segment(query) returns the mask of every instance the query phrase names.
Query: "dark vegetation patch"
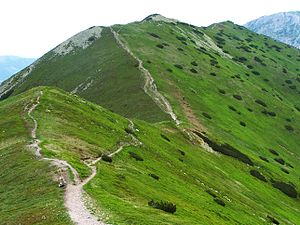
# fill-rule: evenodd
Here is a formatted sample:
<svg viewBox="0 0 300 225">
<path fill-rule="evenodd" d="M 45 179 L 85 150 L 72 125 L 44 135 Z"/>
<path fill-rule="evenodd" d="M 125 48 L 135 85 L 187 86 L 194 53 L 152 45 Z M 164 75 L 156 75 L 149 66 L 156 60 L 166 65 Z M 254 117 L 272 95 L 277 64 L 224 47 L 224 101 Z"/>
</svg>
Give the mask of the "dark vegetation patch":
<svg viewBox="0 0 300 225">
<path fill-rule="evenodd" d="M 92 36 L 87 39 L 89 40 L 87 41 L 92 42 L 96 40 L 96 37 L 94 36 Z"/>
<path fill-rule="evenodd" d="M 183 69 L 183 66 L 179 64 L 174 64 L 175 67 L 179 69 Z"/>
<path fill-rule="evenodd" d="M 208 113 L 204 112 L 203 111 L 202 115 L 207 118 L 209 119 L 213 119 L 212 118 Z"/>
<path fill-rule="evenodd" d="M 281 223 L 273 217 L 268 215 L 267 218 L 272 224 L 278 225 Z"/>
<path fill-rule="evenodd" d="M 236 112 L 238 110 L 236 108 L 230 105 L 229 104 L 228 108 L 233 111 Z"/>
<path fill-rule="evenodd" d="M 135 135 L 135 133 L 133 129 L 127 127 L 124 129 L 126 133 L 130 134 Z"/>
<path fill-rule="evenodd" d="M 187 41 L 187 38 L 180 36 L 176 36 L 176 38 L 180 41 Z"/>
<path fill-rule="evenodd" d="M 285 125 L 286 130 L 290 131 L 290 132 L 294 131 L 294 128 L 290 125 Z"/>
<path fill-rule="evenodd" d="M 212 72 L 209 74 L 212 76 L 216 76 L 216 73 Z"/>
<path fill-rule="evenodd" d="M 226 143 L 224 144 L 219 144 L 214 141 L 210 140 L 209 138 L 205 136 L 201 133 L 197 131 L 192 131 L 201 138 L 215 151 L 219 152 L 223 154 L 234 158 L 240 161 L 249 165 L 253 166 L 254 164 L 250 158 L 246 155 L 230 145 Z"/>
<path fill-rule="evenodd" d="M 214 198 L 218 197 L 217 196 L 215 192 L 209 189 L 205 191 Z"/>
<path fill-rule="evenodd" d="M 242 100 L 242 97 L 239 95 L 234 94 L 233 97 L 238 100 Z"/>
<path fill-rule="evenodd" d="M 261 74 L 257 71 L 252 71 L 253 74 L 259 76 Z"/>
<path fill-rule="evenodd" d="M 102 154 L 101 158 L 103 161 L 111 163 L 112 161 L 112 157 L 110 157 L 110 156 L 106 154 Z"/>
<path fill-rule="evenodd" d="M 165 48 L 164 47 L 164 45 L 160 44 L 159 44 L 155 46 L 161 49 Z"/>
<path fill-rule="evenodd" d="M 281 168 L 281 169 L 284 173 L 289 174 L 290 172 L 286 169 L 285 168 Z"/>
<path fill-rule="evenodd" d="M 177 48 L 178 51 L 185 51 L 181 48 Z"/>
<path fill-rule="evenodd" d="M 222 89 L 218 89 L 219 93 L 224 94 L 226 94 L 226 91 Z"/>
<path fill-rule="evenodd" d="M 261 100 L 259 99 L 255 100 L 256 103 L 264 107 L 267 107 L 267 104 Z"/>
<path fill-rule="evenodd" d="M 179 149 L 176 150 L 183 156 L 185 156 L 185 152 Z"/>
<path fill-rule="evenodd" d="M 174 71 L 172 69 L 168 68 L 167 67 L 167 71 L 172 73 Z"/>
<path fill-rule="evenodd" d="M 176 212 L 176 205 L 170 202 L 166 201 L 159 201 L 161 202 L 152 200 L 148 202 L 148 205 L 154 208 L 162 210 L 169 213 L 173 213 L 172 214 Z"/>
<path fill-rule="evenodd" d="M 156 180 L 159 180 L 160 178 L 158 175 L 151 173 L 150 172 L 149 176 Z"/>
<path fill-rule="evenodd" d="M 287 166 L 291 168 L 295 168 L 289 163 L 286 163 Z"/>
<path fill-rule="evenodd" d="M 246 123 L 242 121 L 240 121 L 240 125 L 244 127 L 246 127 Z"/>
<path fill-rule="evenodd" d="M 217 197 L 213 199 L 215 200 L 214 201 L 218 204 L 224 207 L 226 205 L 224 201 L 221 199 Z"/>
<path fill-rule="evenodd" d="M 248 108 L 246 109 L 250 112 L 252 112 L 254 111 L 250 108 Z"/>
<path fill-rule="evenodd" d="M 191 71 L 191 72 L 196 74 L 197 73 L 199 72 L 193 68 L 189 70 Z"/>
<path fill-rule="evenodd" d="M 281 158 L 275 158 L 274 160 L 279 163 L 283 165 L 285 164 L 285 161 Z"/>
<path fill-rule="evenodd" d="M 279 153 L 273 149 L 268 149 L 270 150 L 268 151 L 274 155 L 279 156 Z"/>
<path fill-rule="evenodd" d="M 148 33 L 149 35 L 155 38 L 160 39 L 160 36 L 154 33 Z"/>
<path fill-rule="evenodd" d="M 6 99 L 11 95 L 13 95 L 11 94 L 15 91 L 12 89 L 6 92 L 6 93 L 1 96 L 0 100 L 2 100 Z"/>
<path fill-rule="evenodd" d="M 130 156 L 131 157 L 133 158 L 137 161 L 144 161 L 144 160 L 141 156 L 134 152 L 130 151 L 128 152 Z"/>
<path fill-rule="evenodd" d="M 198 66 L 197 62 L 193 61 L 192 63 L 191 61 L 191 65 L 196 66 Z"/>
<path fill-rule="evenodd" d="M 169 142 L 171 141 L 166 135 L 162 134 L 159 135 L 164 139 Z"/>
<path fill-rule="evenodd" d="M 271 111 L 264 110 L 260 111 L 264 114 L 268 116 L 275 117 L 276 117 L 276 113 Z"/>
<path fill-rule="evenodd" d="M 264 182 L 267 182 L 267 180 L 259 171 L 255 170 L 250 170 L 250 174 L 260 180 Z"/>
<path fill-rule="evenodd" d="M 289 184 L 281 181 L 277 181 L 271 180 L 272 185 L 273 187 L 278 189 L 282 192 L 288 196 L 292 198 L 297 198 L 298 194 L 297 190 L 295 189 L 294 185 Z"/>
<path fill-rule="evenodd" d="M 259 156 L 260 159 L 266 162 L 270 162 L 269 161 L 266 157 L 262 156 Z"/>
</svg>

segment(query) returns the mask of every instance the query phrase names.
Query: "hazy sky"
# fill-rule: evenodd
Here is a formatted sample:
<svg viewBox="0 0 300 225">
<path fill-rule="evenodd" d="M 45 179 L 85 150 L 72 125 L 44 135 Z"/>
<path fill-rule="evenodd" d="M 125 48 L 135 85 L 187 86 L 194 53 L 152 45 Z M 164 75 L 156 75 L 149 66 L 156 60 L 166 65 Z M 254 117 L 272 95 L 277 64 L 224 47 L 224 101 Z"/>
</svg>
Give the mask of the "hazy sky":
<svg viewBox="0 0 300 225">
<path fill-rule="evenodd" d="M 94 25 L 110 25 L 118 23 L 126 23 L 139 20 L 153 13 L 157 13 L 199 26 L 206 26 L 212 23 L 226 20 L 230 20 L 238 24 L 243 24 L 248 21 L 264 15 L 286 11 L 300 11 L 300 0 L 249 0 L 245 1 L 241 0 L 183 0 L 179 1 L 175 0 L 106 0 L 0 0 L 0 25 L 1 30 L 0 41 L 0 55 L 15 55 L 29 57 L 38 57 L 45 53 L 66 39 L 78 32 Z"/>
</svg>

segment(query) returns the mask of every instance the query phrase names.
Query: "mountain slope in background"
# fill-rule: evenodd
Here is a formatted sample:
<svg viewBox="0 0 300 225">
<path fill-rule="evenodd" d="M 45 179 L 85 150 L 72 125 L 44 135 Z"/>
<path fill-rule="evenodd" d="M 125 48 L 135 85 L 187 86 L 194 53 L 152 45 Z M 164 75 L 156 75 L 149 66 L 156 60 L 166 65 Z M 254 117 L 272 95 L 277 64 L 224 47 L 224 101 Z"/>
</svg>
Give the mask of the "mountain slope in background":
<svg viewBox="0 0 300 225">
<path fill-rule="evenodd" d="M 32 63 L 36 59 L 30 58 L 25 58 L 14 56 L 0 56 L 0 83 L 12 75 L 26 67 Z"/>
<path fill-rule="evenodd" d="M 295 12 L 287 12 L 279 13 L 267 16 L 264 16 L 255 20 L 249 22 L 244 26 L 249 29 L 260 34 L 263 34 L 281 42 L 288 44 L 297 48 L 300 48 L 300 12 L 299 11 Z"/>
<path fill-rule="evenodd" d="M 0 111 L 3 115 L 13 109 L 9 117 L 1 116 L 1 140 L 14 141 L 15 119 L 20 127 L 23 107 L 17 107 L 18 99 L 28 96 L 27 102 L 36 100 L 36 93 L 44 92 L 34 115 L 38 122 L 37 134 L 42 143 L 42 153 L 47 156 L 66 160 L 77 170 L 82 179 L 92 173 L 85 163 L 105 152 L 112 152 L 132 135 L 143 144 L 136 146 L 128 146 L 115 156 L 111 163 L 99 162 L 97 166 L 99 172 L 84 188 L 100 211 L 99 217 L 111 224 L 169 224 L 196 224 L 200 221 L 206 224 L 279 224 L 299 224 L 299 211 L 300 143 L 300 73 L 299 69 L 300 51 L 287 45 L 227 21 L 206 27 L 198 27 L 158 15 L 151 15 L 143 21 L 109 27 L 93 27 L 76 35 L 49 52 L 33 64 L 0 85 Z M 151 200 L 174 202 L 178 209 L 174 215 L 152 208 Z M 35 88 L 42 85 L 59 87 L 70 93 L 50 88 Z M 135 129 L 128 129 L 128 121 L 125 117 L 132 118 Z M 2 191 L 1 199 L 9 197 Z M 9 150 L 8 143 L 1 147 Z M 86 100 L 108 108 L 107 110 Z M 32 211 L 24 209 L 24 214 Z M 61 207 L 60 202 L 54 207 Z M 27 124 L 21 131 L 25 132 Z M 5 182 L 1 187 L 7 187 Z"/>
</svg>

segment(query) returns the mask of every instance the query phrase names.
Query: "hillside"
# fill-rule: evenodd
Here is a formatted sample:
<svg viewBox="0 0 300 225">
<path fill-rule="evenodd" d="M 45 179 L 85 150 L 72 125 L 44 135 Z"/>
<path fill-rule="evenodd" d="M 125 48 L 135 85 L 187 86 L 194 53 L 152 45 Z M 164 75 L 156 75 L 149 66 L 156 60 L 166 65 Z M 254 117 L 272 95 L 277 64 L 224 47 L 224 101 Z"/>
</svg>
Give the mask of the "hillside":
<svg viewBox="0 0 300 225">
<path fill-rule="evenodd" d="M 25 58 L 13 56 L 0 56 L 0 83 L 8 78 L 26 67 L 34 61 L 36 59 L 29 58 Z"/>
<path fill-rule="evenodd" d="M 19 103 L 23 98 L 37 103 L 31 107 L 33 117 L 38 123 L 36 134 L 41 142 L 42 157 L 63 160 L 78 173 L 78 177 L 71 169 L 68 179 L 75 182 L 74 188 L 81 184 L 89 196 L 92 210 L 101 221 L 113 224 L 196 224 L 201 221 L 205 224 L 267 224 L 279 222 L 283 224 L 299 224 L 300 158 L 299 145 L 300 99 L 299 50 L 260 35 L 228 21 L 201 28 L 157 15 L 152 15 L 140 22 L 108 27 L 93 27 L 76 35 L 45 55 L 34 64 L 4 83 L 0 88 L 0 113 L 10 111 L 13 121 L 22 121 L 22 110 L 26 102 Z M 169 201 L 176 204 L 177 211 L 173 214 L 149 207 L 157 205 L 150 201 Z M 102 161 L 92 163 L 106 152 L 107 156 L 114 151 L 111 163 Z M 24 127 L 22 135 L 26 140 L 19 145 L 24 147 L 30 139 L 30 133 Z M 11 132 L 15 132 L 7 118 L 2 115 L 1 120 Z M 71 93 L 49 88 L 32 88 L 42 85 L 59 87 Z M 52 199 L 60 199 L 56 207 L 64 207 L 59 191 Z M 69 211 L 63 209 L 59 218 L 64 218 Z M 25 209 L 24 214 L 30 214 L 30 209 Z M 6 135 L 5 140 L 14 135 Z M 31 118 L 25 120 L 32 124 Z M 5 135 L 10 132 L 1 132 Z"/>
<path fill-rule="evenodd" d="M 244 25 L 249 29 L 260 34 L 263 34 L 281 42 L 288 44 L 297 48 L 300 48 L 300 11 L 290 12 L 277 13 L 272 15 L 266 16 L 261 17 L 252 21 L 251 21 Z"/>
</svg>

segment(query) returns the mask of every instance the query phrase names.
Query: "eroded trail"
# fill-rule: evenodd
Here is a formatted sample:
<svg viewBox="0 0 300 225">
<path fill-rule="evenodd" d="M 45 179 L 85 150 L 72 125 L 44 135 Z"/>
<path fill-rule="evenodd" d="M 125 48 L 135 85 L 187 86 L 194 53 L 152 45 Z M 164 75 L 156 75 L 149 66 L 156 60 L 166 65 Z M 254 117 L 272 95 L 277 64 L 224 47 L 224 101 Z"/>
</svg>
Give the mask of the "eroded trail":
<svg viewBox="0 0 300 225">
<path fill-rule="evenodd" d="M 154 79 L 150 73 L 143 65 L 143 61 L 138 58 L 129 48 L 126 44 L 122 42 L 119 36 L 119 34 L 110 27 L 111 31 L 114 36 L 115 39 L 120 46 L 129 54 L 136 60 L 138 61 L 138 67 L 139 69 L 145 77 L 144 92 L 151 97 L 156 104 L 165 112 L 170 115 L 177 125 L 181 124 L 177 117 L 173 110 L 171 105 L 168 101 L 157 89 Z"/>
<path fill-rule="evenodd" d="M 74 177 L 74 184 L 70 183 L 70 182 L 66 184 L 65 195 L 64 199 L 65 205 L 71 219 L 75 224 L 82 225 L 106 225 L 106 223 L 100 221 L 97 217 L 90 213 L 90 212 L 85 205 L 84 194 L 83 186 L 89 182 L 90 180 L 94 178 L 97 172 L 95 164 L 101 160 L 101 156 L 90 163 L 86 163 L 87 166 L 91 168 L 92 172 L 91 175 L 82 181 L 76 169 L 71 166 L 68 162 L 63 160 L 52 158 L 47 158 L 42 156 L 41 152 L 40 141 L 37 137 L 36 132 L 37 132 L 38 124 L 37 120 L 33 117 L 32 113 L 40 103 L 40 98 L 43 93 L 41 91 L 35 102 L 30 108 L 28 104 L 25 108 L 27 112 L 28 117 L 32 120 L 34 125 L 31 131 L 32 144 L 29 147 L 34 150 L 35 155 L 39 158 L 49 161 L 54 165 L 60 168 L 69 169 L 72 173 Z M 116 154 L 120 152 L 125 146 L 141 144 L 133 135 L 132 137 L 133 143 L 121 143 L 118 149 L 114 152 L 109 155 L 111 157 Z M 135 125 L 129 119 L 130 127 Z"/>
</svg>

